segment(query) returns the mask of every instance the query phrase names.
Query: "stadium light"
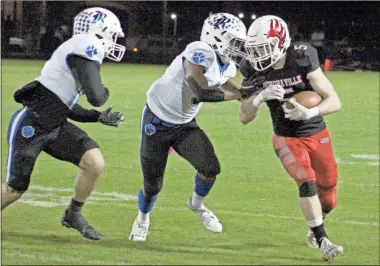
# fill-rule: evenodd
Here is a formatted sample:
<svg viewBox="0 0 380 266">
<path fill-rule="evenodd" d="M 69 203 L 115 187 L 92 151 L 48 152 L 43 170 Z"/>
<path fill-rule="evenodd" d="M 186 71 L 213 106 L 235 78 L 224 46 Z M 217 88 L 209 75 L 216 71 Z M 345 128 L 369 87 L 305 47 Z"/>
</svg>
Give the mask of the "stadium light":
<svg viewBox="0 0 380 266">
<path fill-rule="evenodd" d="M 240 19 L 244 18 L 244 13 L 239 13 L 238 15 Z"/>
<path fill-rule="evenodd" d="M 258 17 L 254 14 L 252 14 L 251 17 L 252 20 L 254 20 Z"/>
<path fill-rule="evenodd" d="M 171 13 L 170 18 L 171 16 L 171 18 L 174 22 L 174 30 L 173 34 L 175 38 L 176 35 L 177 29 L 177 17 L 176 13 Z"/>
</svg>

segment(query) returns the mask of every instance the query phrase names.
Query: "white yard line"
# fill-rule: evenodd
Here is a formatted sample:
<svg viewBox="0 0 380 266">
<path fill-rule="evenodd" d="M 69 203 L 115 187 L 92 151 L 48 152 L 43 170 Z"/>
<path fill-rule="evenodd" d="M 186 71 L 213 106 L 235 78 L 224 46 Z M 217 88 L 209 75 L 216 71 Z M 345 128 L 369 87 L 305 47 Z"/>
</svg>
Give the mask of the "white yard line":
<svg viewBox="0 0 380 266">
<path fill-rule="evenodd" d="M 57 195 L 50 192 L 65 192 L 71 191 L 71 189 L 65 188 L 54 188 L 35 185 L 30 187 L 32 190 L 45 191 L 50 193 L 43 194 L 28 192 L 17 202 L 39 207 L 48 207 L 65 206 L 69 201 L 70 197 Z M 137 201 L 137 196 L 132 196 L 132 195 L 113 192 L 97 192 L 96 194 L 102 197 L 90 197 L 88 203 L 98 205 L 106 205 L 111 204 L 115 206 L 120 206 L 137 209 L 137 204 L 135 205 L 128 204 L 127 201 Z M 221 210 L 220 209 L 216 212 L 234 215 L 242 215 L 256 217 L 266 217 L 278 219 L 300 220 L 304 220 L 304 218 L 300 216 L 283 216 L 266 213 L 245 212 Z M 329 222 L 349 224 L 358 225 L 379 227 L 379 222 L 371 221 L 360 221 L 350 220 L 344 221 L 340 220 L 328 219 Z M 165 207 L 155 206 L 156 209 L 161 209 L 165 211 L 189 211 L 186 207 Z M 44 198 L 47 201 L 43 201 Z"/>
<path fill-rule="evenodd" d="M 377 160 L 379 160 L 380 158 L 379 154 L 351 154 L 351 157 L 361 159 Z"/>
</svg>

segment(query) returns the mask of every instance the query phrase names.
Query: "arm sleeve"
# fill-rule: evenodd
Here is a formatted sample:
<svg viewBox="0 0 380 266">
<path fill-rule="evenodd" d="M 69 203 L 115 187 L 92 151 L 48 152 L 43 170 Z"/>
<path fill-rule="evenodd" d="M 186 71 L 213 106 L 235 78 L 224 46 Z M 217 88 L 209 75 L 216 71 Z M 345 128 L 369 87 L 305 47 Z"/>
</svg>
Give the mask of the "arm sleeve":
<svg viewBox="0 0 380 266">
<path fill-rule="evenodd" d="M 211 67 L 213 63 L 216 58 L 215 54 L 212 49 L 209 45 L 203 42 L 198 41 L 196 42 L 191 43 L 186 47 L 183 57 L 189 61 L 194 64 L 199 65 L 204 67 L 206 71 Z"/>
<path fill-rule="evenodd" d="M 73 55 L 68 58 L 68 62 L 74 77 L 76 81 L 80 84 L 81 88 L 86 96 L 89 103 L 94 106 L 98 107 L 103 105 L 108 100 L 109 96 L 109 90 L 103 86 L 101 81 L 100 74 L 100 68 L 99 64 L 94 61 L 89 60 L 77 55 Z"/>
<path fill-rule="evenodd" d="M 98 122 L 98 120 L 100 116 L 101 113 L 99 111 L 95 110 L 89 110 L 82 107 L 78 104 L 75 104 L 71 110 L 68 116 L 68 118 L 78 122 L 84 122 L 82 123 L 89 122 Z"/>
<path fill-rule="evenodd" d="M 186 80 L 188 86 L 193 92 L 199 102 L 220 102 L 225 101 L 225 96 L 223 91 L 211 89 L 204 89 L 200 86 L 197 83 L 192 76 L 189 76 Z"/>
</svg>

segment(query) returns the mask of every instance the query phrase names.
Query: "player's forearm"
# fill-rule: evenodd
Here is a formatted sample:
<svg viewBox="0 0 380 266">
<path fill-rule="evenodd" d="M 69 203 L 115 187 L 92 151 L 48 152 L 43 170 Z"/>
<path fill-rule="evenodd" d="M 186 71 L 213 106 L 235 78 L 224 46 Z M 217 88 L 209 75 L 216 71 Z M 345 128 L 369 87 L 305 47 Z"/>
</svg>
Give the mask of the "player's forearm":
<svg viewBox="0 0 380 266">
<path fill-rule="evenodd" d="M 99 122 L 100 112 L 96 110 L 89 110 L 82 107 L 78 104 L 75 104 L 72 109 L 68 116 L 69 119 L 79 122 L 84 122 L 82 123 L 89 122 Z"/>
<path fill-rule="evenodd" d="M 254 120 L 255 119 L 260 108 L 257 107 L 252 104 L 254 96 L 249 98 L 241 101 L 239 115 L 239 121 L 240 119 L 241 123 L 246 124 Z"/>
<path fill-rule="evenodd" d="M 336 94 L 334 95 L 330 95 L 324 98 L 320 104 L 316 107 L 319 109 L 319 115 L 324 116 L 324 115 L 328 115 L 336 112 L 340 110 L 341 106 L 341 103 L 339 98 Z"/>
<path fill-rule="evenodd" d="M 188 76 L 185 81 L 186 82 L 188 87 L 192 90 L 196 97 L 199 102 L 219 102 L 226 101 L 225 94 L 222 90 L 212 88 L 202 88 L 205 87 L 205 85 L 203 81 L 198 79 L 192 76 Z M 203 87 L 201 85 L 199 84 L 203 84 Z"/>
<path fill-rule="evenodd" d="M 241 88 L 241 83 L 236 81 L 232 79 L 231 79 L 221 86 L 221 90 L 224 92 L 225 96 L 225 100 L 231 100 L 238 99 L 238 101 L 241 97 L 241 93 L 239 89 Z"/>
</svg>

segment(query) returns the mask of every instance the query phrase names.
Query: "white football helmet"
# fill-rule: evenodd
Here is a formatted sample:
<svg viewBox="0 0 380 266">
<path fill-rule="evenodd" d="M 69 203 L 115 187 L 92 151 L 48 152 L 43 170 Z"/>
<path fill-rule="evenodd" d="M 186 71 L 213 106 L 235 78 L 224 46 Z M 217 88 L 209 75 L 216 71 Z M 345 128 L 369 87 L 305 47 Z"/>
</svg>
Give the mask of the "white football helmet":
<svg viewBox="0 0 380 266">
<path fill-rule="evenodd" d="M 290 45 L 291 40 L 287 25 L 281 18 L 271 15 L 268 15 L 257 18 L 251 25 L 248 31 L 247 39 L 245 44 L 245 48 L 248 54 L 247 58 L 250 62 L 255 70 L 262 71 L 268 68 L 280 60 L 285 54 L 287 49 Z"/>
<path fill-rule="evenodd" d="M 243 22 L 238 18 L 230 14 L 226 13 L 216 13 L 207 18 L 204 23 L 201 34 L 200 40 L 209 44 L 213 49 L 221 58 L 222 60 L 227 62 L 232 60 L 235 64 L 239 65 L 241 60 L 246 56 L 244 49 L 244 45 L 246 38 L 246 34 L 247 30 Z"/>
<path fill-rule="evenodd" d="M 114 61 L 120 61 L 124 54 L 126 47 L 117 43 L 117 37 L 124 37 L 124 35 L 119 19 L 110 11 L 106 9 L 98 7 L 91 7 L 93 8 L 88 8 L 82 11 L 74 18 L 73 31 L 73 35 L 84 34 L 90 34 L 95 35 L 102 40 L 105 49 L 105 53 L 106 57 Z"/>
</svg>

